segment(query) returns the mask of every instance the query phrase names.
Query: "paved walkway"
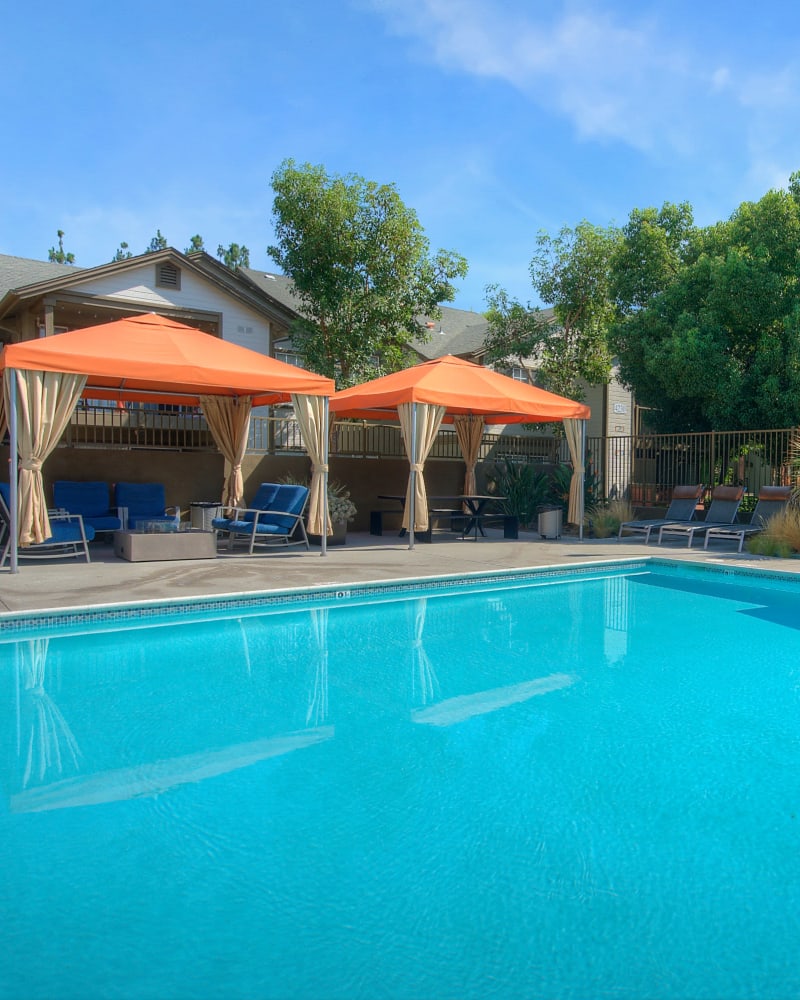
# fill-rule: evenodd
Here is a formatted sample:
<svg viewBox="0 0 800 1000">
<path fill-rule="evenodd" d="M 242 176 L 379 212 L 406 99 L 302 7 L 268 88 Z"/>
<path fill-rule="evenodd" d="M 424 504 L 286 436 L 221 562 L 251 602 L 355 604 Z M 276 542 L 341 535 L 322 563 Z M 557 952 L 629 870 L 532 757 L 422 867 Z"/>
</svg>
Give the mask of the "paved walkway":
<svg viewBox="0 0 800 1000">
<path fill-rule="evenodd" d="M 521 535 L 520 540 L 508 540 L 489 529 L 487 538 L 475 541 L 444 535 L 436 536 L 432 544 L 418 544 L 410 551 L 406 541 L 390 536 L 375 537 L 367 534 L 349 534 L 346 546 L 331 547 L 324 559 L 315 548 L 309 552 L 298 547 L 250 556 L 238 553 L 211 560 L 130 563 L 115 557 L 110 547 L 93 547 L 92 563 L 70 560 L 33 561 L 21 559 L 17 575 L 0 569 L 0 613 L 219 595 L 224 595 L 396 579 L 409 579 L 553 565 L 573 565 L 586 562 L 653 556 L 800 572 L 800 560 L 767 559 L 738 553 L 730 543 L 718 543 L 707 553 L 700 547 L 688 549 L 684 543 L 645 546 L 641 538 L 598 540 L 566 537 L 557 541 L 543 541 L 537 534 Z"/>
</svg>

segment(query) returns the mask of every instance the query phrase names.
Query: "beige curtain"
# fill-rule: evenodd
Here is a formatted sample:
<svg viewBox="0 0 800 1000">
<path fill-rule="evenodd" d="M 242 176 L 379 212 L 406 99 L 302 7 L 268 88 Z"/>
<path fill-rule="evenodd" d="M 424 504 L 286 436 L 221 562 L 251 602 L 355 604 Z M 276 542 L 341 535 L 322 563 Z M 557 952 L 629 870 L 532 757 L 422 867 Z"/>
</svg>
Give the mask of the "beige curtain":
<svg viewBox="0 0 800 1000">
<path fill-rule="evenodd" d="M 51 533 L 43 487 L 41 467 L 62 436 L 86 383 L 86 376 L 62 373 L 7 369 L 6 376 L 16 380 L 16 407 L 19 465 L 18 505 L 19 519 L 19 545 L 24 546 L 45 540 Z"/>
<path fill-rule="evenodd" d="M 453 421 L 456 433 L 466 465 L 464 488 L 464 495 L 474 495 L 476 491 L 476 481 L 475 472 L 480 445 L 482 440 L 485 421 L 482 415 L 459 415 L 454 416 Z"/>
<path fill-rule="evenodd" d="M 446 411 L 446 407 L 420 403 L 407 403 L 398 405 L 398 414 L 407 457 L 412 464 L 404 510 L 403 525 L 407 530 L 411 530 L 409 525 L 412 482 L 414 482 L 414 531 L 427 531 L 429 524 L 427 495 L 423 472 L 424 464 L 437 435 L 442 420 Z M 416 430 L 416 440 L 412 439 L 413 409 L 416 404 L 417 409 Z M 411 460 L 416 455 L 416 464 Z"/>
<path fill-rule="evenodd" d="M 312 470 L 308 510 L 308 533 L 320 536 L 333 534 L 332 524 L 327 513 L 326 499 L 328 466 L 325 460 L 325 449 L 327 429 L 326 422 L 326 397 L 295 394 L 291 398 L 297 420 L 299 424 L 304 445 L 310 456 Z"/>
<path fill-rule="evenodd" d="M 563 424 L 573 466 L 573 472 L 570 485 L 568 511 L 567 519 L 569 523 L 581 525 L 584 517 L 583 504 L 583 482 L 584 472 L 582 448 L 582 420 L 571 418 L 563 419 Z"/>
<path fill-rule="evenodd" d="M 0 390 L 0 442 L 3 438 L 7 428 L 5 395 L 5 391 Z M 3 380 L 3 384 L 5 384 L 5 380 Z"/>
<path fill-rule="evenodd" d="M 236 507 L 242 499 L 244 490 L 241 466 L 247 445 L 252 407 L 252 397 L 200 396 L 200 402 L 203 413 L 216 443 L 231 468 L 223 487 L 222 502 L 225 507 Z"/>
</svg>

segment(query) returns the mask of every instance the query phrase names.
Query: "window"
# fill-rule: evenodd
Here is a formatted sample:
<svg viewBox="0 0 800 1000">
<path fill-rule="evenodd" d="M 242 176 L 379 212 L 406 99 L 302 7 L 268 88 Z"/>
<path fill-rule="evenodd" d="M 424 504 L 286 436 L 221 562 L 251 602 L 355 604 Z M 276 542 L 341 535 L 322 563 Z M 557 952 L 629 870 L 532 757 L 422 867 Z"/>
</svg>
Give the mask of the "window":
<svg viewBox="0 0 800 1000">
<path fill-rule="evenodd" d="M 180 290 L 181 284 L 181 274 L 180 269 L 170 262 L 161 262 L 156 265 L 156 270 L 155 281 L 156 287 L 170 288 Z"/>
</svg>

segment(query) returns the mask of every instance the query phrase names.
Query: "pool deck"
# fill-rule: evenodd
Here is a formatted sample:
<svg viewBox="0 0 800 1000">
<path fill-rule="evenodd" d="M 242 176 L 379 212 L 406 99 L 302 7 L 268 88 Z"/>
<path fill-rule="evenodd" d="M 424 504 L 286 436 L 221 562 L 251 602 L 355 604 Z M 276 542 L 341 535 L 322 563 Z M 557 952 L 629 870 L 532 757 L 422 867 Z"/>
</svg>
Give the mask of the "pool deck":
<svg viewBox="0 0 800 1000">
<path fill-rule="evenodd" d="M 159 600 L 248 593 L 332 585 L 467 574 L 546 566 L 572 566 L 586 562 L 647 557 L 657 557 L 800 573 L 800 560 L 769 559 L 736 552 L 733 544 L 720 541 L 705 553 L 700 542 L 688 550 L 684 542 L 645 545 L 641 537 L 581 540 L 567 536 L 558 540 L 542 540 L 536 533 L 521 533 L 519 540 L 503 539 L 501 531 L 488 530 L 488 537 L 474 541 L 446 535 L 435 536 L 433 544 L 418 543 L 411 551 L 405 539 L 350 532 L 346 545 L 330 547 L 324 559 L 318 549 L 291 548 L 253 555 L 221 553 L 217 559 L 131 563 L 116 557 L 110 544 L 92 547 L 92 563 L 72 559 L 20 560 L 17 575 L 0 569 L 0 614 Z"/>
</svg>

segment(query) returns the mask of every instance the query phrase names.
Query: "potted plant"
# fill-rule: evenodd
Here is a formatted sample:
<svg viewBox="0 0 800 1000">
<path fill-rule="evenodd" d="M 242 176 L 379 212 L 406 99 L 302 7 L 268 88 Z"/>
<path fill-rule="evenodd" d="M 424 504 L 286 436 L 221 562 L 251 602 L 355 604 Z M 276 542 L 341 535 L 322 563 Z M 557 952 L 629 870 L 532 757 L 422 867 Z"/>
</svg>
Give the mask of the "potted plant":
<svg viewBox="0 0 800 1000">
<path fill-rule="evenodd" d="M 328 509 L 333 528 L 333 535 L 328 537 L 328 544 L 333 545 L 346 543 L 347 524 L 354 519 L 357 509 L 350 496 L 350 491 L 342 484 L 336 481 L 328 481 Z"/>
</svg>

